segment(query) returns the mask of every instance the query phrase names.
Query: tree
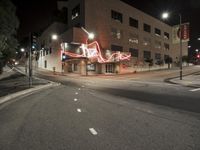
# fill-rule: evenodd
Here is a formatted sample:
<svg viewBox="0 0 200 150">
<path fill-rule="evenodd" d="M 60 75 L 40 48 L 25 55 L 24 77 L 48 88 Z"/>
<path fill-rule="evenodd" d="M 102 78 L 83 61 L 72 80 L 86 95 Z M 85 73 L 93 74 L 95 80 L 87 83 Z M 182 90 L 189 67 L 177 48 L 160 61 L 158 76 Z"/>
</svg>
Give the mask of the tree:
<svg viewBox="0 0 200 150">
<path fill-rule="evenodd" d="M 15 51 L 18 45 L 18 40 L 17 42 L 16 36 L 17 30 L 19 26 L 19 21 L 15 14 L 16 12 L 16 8 L 10 0 L 1 0 L 0 3 L 0 61 L 3 62 L 7 61 L 8 60 L 15 55 Z M 1 65 L 0 67 L 2 67 Z"/>
</svg>

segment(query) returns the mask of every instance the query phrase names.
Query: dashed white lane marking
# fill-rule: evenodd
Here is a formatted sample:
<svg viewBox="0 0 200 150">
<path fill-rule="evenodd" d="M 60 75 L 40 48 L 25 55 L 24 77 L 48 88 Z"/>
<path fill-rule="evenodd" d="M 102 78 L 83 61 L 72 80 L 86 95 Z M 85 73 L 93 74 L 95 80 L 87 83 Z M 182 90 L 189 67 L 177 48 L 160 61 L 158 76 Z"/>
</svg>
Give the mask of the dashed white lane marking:
<svg viewBox="0 0 200 150">
<path fill-rule="evenodd" d="M 79 100 L 76 98 L 74 98 L 75 103 L 77 101 Z"/>
<path fill-rule="evenodd" d="M 85 87 L 83 84 L 82 87 Z"/>
<path fill-rule="evenodd" d="M 78 92 L 74 93 L 77 95 L 78 95 Z"/>
<path fill-rule="evenodd" d="M 77 112 L 82 112 L 80 108 L 79 109 L 78 107 Z"/>
<path fill-rule="evenodd" d="M 93 128 L 89 128 L 89 130 L 93 135 L 97 135 L 98 134 L 96 130 Z"/>
<path fill-rule="evenodd" d="M 82 88 L 77 89 L 80 91 L 81 89 Z"/>
<path fill-rule="evenodd" d="M 192 92 L 200 91 L 200 88 L 198 88 L 190 90 Z"/>
</svg>

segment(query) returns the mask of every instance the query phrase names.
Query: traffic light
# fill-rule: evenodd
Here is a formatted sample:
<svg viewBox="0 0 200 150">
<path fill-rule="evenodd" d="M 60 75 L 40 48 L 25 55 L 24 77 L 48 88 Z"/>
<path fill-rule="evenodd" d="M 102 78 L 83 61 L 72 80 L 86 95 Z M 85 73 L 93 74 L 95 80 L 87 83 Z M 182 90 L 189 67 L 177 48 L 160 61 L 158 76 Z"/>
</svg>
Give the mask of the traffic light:
<svg viewBox="0 0 200 150">
<path fill-rule="evenodd" d="M 37 48 L 37 37 L 35 33 L 31 33 L 31 47 L 32 51 L 36 50 Z"/>
</svg>

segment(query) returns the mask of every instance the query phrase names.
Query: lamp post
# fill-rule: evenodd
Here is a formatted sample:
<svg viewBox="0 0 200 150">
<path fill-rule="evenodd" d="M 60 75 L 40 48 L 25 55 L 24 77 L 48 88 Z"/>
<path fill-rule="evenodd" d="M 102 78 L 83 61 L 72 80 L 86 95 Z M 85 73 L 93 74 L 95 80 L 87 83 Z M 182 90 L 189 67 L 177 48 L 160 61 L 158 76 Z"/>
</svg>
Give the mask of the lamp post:
<svg viewBox="0 0 200 150">
<path fill-rule="evenodd" d="M 88 48 L 88 39 L 91 40 L 93 40 L 95 36 L 94 33 L 90 32 L 88 32 L 85 28 L 81 27 L 81 28 L 87 35 L 88 36 L 86 42 L 86 48 Z M 87 69 L 88 65 L 88 57 L 87 56 L 88 56 L 86 52 L 86 75 L 87 77 L 88 75 L 88 67 Z"/>
<path fill-rule="evenodd" d="M 180 46 L 180 80 L 182 80 L 182 71 L 183 73 L 182 69 L 183 71 L 182 67 L 183 69 L 182 65 L 182 16 L 183 15 L 179 14 L 179 32 L 180 44 L 179 42 Z M 168 12 L 164 12 L 162 15 L 162 18 L 165 19 L 169 18 L 169 13 Z"/>
</svg>

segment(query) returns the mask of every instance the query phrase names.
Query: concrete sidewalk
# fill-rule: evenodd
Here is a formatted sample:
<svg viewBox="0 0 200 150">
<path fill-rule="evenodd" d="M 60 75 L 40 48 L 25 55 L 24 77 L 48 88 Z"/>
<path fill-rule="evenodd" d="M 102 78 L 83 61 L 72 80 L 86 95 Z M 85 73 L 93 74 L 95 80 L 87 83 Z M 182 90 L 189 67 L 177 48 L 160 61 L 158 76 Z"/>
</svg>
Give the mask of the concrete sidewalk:
<svg viewBox="0 0 200 150">
<path fill-rule="evenodd" d="M 183 77 L 181 81 L 179 77 L 170 79 L 168 81 L 173 84 L 177 84 L 189 87 L 196 88 L 200 88 L 200 71 L 193 74 L 184 76 Z"/>
</svg>

